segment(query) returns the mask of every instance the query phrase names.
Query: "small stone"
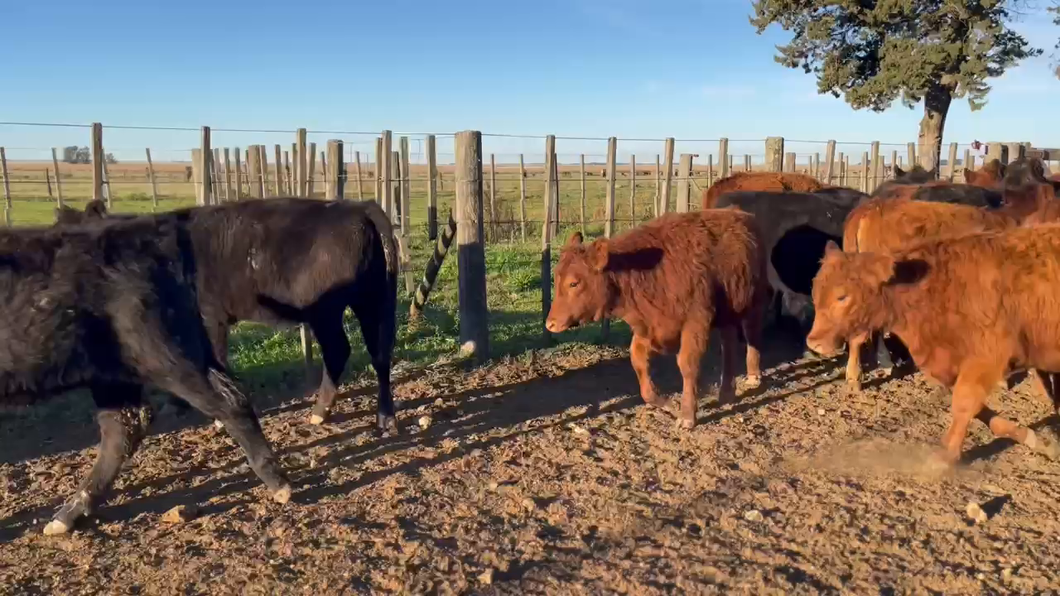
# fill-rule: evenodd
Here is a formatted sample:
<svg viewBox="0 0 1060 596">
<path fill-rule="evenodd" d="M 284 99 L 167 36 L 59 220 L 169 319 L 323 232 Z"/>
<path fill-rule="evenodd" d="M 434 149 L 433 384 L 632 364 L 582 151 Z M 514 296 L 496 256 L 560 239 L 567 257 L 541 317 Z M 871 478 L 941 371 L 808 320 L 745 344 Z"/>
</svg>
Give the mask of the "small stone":
<svg viewBox="0 0 1060 596">
<path fill-rule="evenodd" d="M 491 585 L 493 580 L 494 570 L 491 568 L 487 569 L 481 574 L 477 578 L 481 584 L 487 585 Z"/>
<path fill-rule="evenodd" d="M 499 483 L 495 481 L 491 481 L 489 485 L 490 490 L 495 491 L 500 487 Z"/>
<path fill-rule="evenodd" d="M 163 522 L 173 524 L 178 523 L 182 523 L 190 521 L 196 517 L 198 513 L 197 509 L 193 506 L 178 505 L 164 513 L 161 519 Z"/>
<path fill-rule="evenodd" d="M 817 410 L 817 412 L 819 416 L 823 416 L 826 414 L 826 410 L 822 408 L 821 408 Z"/>
<path fill-rule="evenodd" d="M 443 407 L 444 405 L 444 400 L 441 398 L 437 398 L 434 402 L 434 406 L 439 407 Z"/>
<path fill-rule="evenodd" d="M 974 523 L 978 524 L 986 522 L 989 518 L 985 511 L 984 512 L 977 502 L 969 502 L 966 508 L 966 514 Z"/>
<path fill-rule="evenodd" d="M 764 518 L 761 512 L 757 510 L 747 510 L 743 515 L 744 519 L 748 521 L 757 522 L 761 522 Z"/>
<path fill-rule="evenodd" d="M 421 416 L 418 420 L 418 424 L 422 429 L 426 429 L 430 427 L 432 423 L 432 417 L 427 415 Z"/>
<path fill-rule="evenodd" d="M 976 579 L 979 581 L 985 581 L 985 574 L 980 572 L 976 574 Z"/>
<path fill-rule="evenodd" d="M 590 434 L 588 430 L 578 425 L 574 424 L 570 424 L 569 426 L 572 431 L 576 434 L 586 435 Z"/>
</svg>

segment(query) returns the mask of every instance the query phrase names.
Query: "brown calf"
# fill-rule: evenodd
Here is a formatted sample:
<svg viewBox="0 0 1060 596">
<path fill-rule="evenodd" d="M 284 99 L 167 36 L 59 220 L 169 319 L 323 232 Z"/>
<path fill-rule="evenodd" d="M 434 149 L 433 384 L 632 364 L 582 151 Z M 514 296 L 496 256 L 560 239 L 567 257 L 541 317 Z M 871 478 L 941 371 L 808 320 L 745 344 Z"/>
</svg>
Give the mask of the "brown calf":
<svg viewBox="0 0 1060 596">
<path fill-rule="evenodd" d="M 1005 175 L 1005 166 L 997 159 L 993 159 L 978 170 L 964 169 L 963 174 L 966 184 L 992 189 L 997 188 L 1001 185 Z"/>
<path fill-rule="evenodd" d="M 958 461 L 968 425 L 974 416 L 987 424 L 996 436 L 1011 438 L 1052 458 L 1060 457 L 1060 449 L 1030 430 L 1004 419 L 984 405 L 989 393 L 1002 382 L 1008 369 L 1036 369 L 1040 377 L 1051 379 L 1060 368 L 1060 302 L 1055 289 L 1060 286 L 1060 225 L 1045 225 L 1034 228 L 1016 228 L 1000 232 L 979 233 L 921 243 L 894 253 L 845 253 L 830 244 L 814 285 L 813 298 L 817 314 L 806 345 L 823 356 L 835 353 L 844 338 L 888 328 L 903 341 L 921 372 L 952 389 L 951 411 L 954 418 L 943 438 L 944 458 L 951 464 Z M 1060 405 L 1055 392 L 1050 393 L 1054 408 Z"/>
<path fill-rule="evenodd" d="M 890 253 L 918 242 L 977 232 L 1002 230 L 1015 227 L 1018 222 L 1005 213 L 958 204 L 917 201 L 898 201 L 883 199 L 873 199 L 855 209 L 857 217 L 852 213 L 845 223 L 843 233 L 843 251 L 850 253 L 861 252 Z M 871 337 L 867 335 L 850 335 L 846 378 L 848 385 L 855 393 L 861 390 L 860 348 Z M 884 369 L 891 369 L 890 357 L 877 336 L 877 351 Z"/>
<path fill-rule="evenodd" d="M 702 192 L 701 209 L 715 208 L 718 197 L 723 194 L 736 191 L 751 191 L 782 192 L 789 191 L 811 193 L 826 187 L 813 177 L 801 173 L 759 172 L 737 172 L 727 177 L 719 180 Z"/>
<path fill-rule="evenodd" d="M 667 401 L 659 397 L 650 377 L 649 358 L 652 353 L 675 353 L 683 379 L 683 391 L 678 424 L 685 428 L 695 427 L 700 363 L 707 350 L 711 329 L 719 328 L 722 342 L 722 370 L 718 401 L 725 404 L 735 398 L 733 371 L 740 327 L 747 342 L 747 386 L 752 389 L 760 384 L 759 356 L 763 311 L 769 294 L 765 270 L 765 249 L 754 216 L 735 209 L 713 209 L 690 213 L 669 213 L 615 237 L 584 244 L 580 233 L 574 233 L 562 251 L 556 270 L 556 292 L 546 320 L 546 328 L 555 334 L 584 322 L 613 316 L 623 319 L 634 332 L 629 354 L 645 403 L 663 408 Z"/>
</svg>

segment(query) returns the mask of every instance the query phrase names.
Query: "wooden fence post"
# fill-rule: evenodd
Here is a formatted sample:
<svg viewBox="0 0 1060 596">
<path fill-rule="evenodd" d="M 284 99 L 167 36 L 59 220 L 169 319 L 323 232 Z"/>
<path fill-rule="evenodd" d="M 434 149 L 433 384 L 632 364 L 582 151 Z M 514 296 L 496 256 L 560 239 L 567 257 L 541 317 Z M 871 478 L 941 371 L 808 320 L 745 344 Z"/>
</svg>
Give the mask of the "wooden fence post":
<svg viewBox="0 0 1060 596">
<path fill-rule="evenodd" d="M 829 186 L 833 184 L 833 175 L 835 163 L 835 158 L 836 140 L 829 140 L 826 146 L 824 172 L 823 179 L 823 183 Z"/>
<path fill-rule="evenodd" d="M 488 358 L 489 350 L 488 314 L 486 288 L 486 273 L 483 232 L 482 146 L 480 131 L 464 131 L 456 134 L 455 140 L 456 164 L 456 195 L 458 263 L 459 338 L 462 352 L 472 354 L 477 362 L 481 362 Z"/>
<path fill-rule="evenodd" d="M 608 138 L 607 157 L 607 181 L 605 189 L 605 214 L 604 231 L 605 237 L 611 237 L 614 228 L 615 206 L 615 198 L 617 138 L 612 136 Z"/>
<path fill-rule="evenodd" d="M 557 237 L 559 233 L 559 227 L 562 215 L 561 210 L 561 196 L 559 184 L 560 176 L 558 156 L 555 152 L 553 143 L 552 166 L 553 203 L 552 205 L 551 228 L 550 237 L 553 238 Z"/>
<path fill-rule="evenodd" d="M 869 152 L 863 152 L 861 166 L 861 186 L 860 190 L 865 193 L 869 193 Z"/>
<path fill-rule="evenodd" d="M 49 200 L 53 199 L 54 197 L 51 180 L 51 172 L 50 168 L 44 168 L 45 175 L 47 192 Z"/>
<path fill-rule="evenodd" d="M 727 178 L 730 174 L 730 163 L 728 149 L 729 140 L 726 138 L 721 138 L 719 141 L 719 178 Z M 711 170 L 711 177 L 713 174 Z"/>
<path fill-rule="evenodd" d="M 772 172 L 779 172 L 783 171 L 784 146 L 784 137 L 767 137 L 765 144 L 765 150 L 766 170 Z"/>
<path fill-rule="evenodd" d="M 660 155 L 656 153 L 655 168 L 655 191 L 653 199 L 653 216 L 658 216 L 661 202 L 661 170 Z"/>
<path fill-rule="evenodd" d="M 958 144 L 954 142 L 950 144 L 948 158 L 948 181 L 952 183 L 955 179 L 956 166 L 958 151 Z"/>
<path fill-rule="evenodd" d="M 274 194 L 276 196 L 282 196 L 284 193 L 282 189 L 283 187 L 283 172 L 282 151 L 279 144 L 274 144 L 274 176 L 275 178 L 273 186 Z"/>
<path fill-rule="evenodd" d="M 916 143 L 912 142 L 907 143 L 907 153 L 908 163 L 910 168 L 914 167 L 917 163 L 916 156 Z"/>
<path fill-rule="evenodd" d="M 152 196 L 152 210 L 155 211 L 158 207 L 158 197 L 157 186 L 150 149 L 146 147 L 146 156 L 149 180 L 151 186 Z M 61 193 L 60 193 L 60 206 L 62 202 Z"/>
<path fill-rule="evenodd" d="M 635 227 L 637 222 L 635 209 L 636 205 L 636 174 L 636 159 L 635 154 L 630 154 L 630 211 L 630 228 Z"/>
<path fill-rule="evenodd" d="M 891 160 L 892 172 L 891 178 L 895 178 L 897 174 L 895 168 L 899 166 L 900 162 L 900 158 L 899 158 L 897 150 L 892 150 L 891 156 Z"/>
<path fill-rule="evenodd" d="M 212 193 L 212 187 L 210 175 L 212 159 L 211 138 L 211 132 L 209 126 L 203 126 L 201 129 L 201 152 L 200 156 L 202 161 L 200 165 L 200 170 L 202 174 L 201 200 L 203 205 L 210 204 Z"/>
<path fill-rule="evenodd" d="M 845 156 L 843 152 L 839 152 L 838 157 L 837 163 L 838 169 L 838 179 L 839 185 L 844 187 L 847 186 L 847 174 L 845 166 Z"/>
<path fill-rule="evenodd" d="M 437 239 L 438 226 L 437 203 L 437 180 L 438 176 L 435 135 L 428 135 L 426 144 L 428 185 L 427 186 L 427 204 L 428 236 L 431 241 Z"/>
<path fill-rule="evenodd" d="M 363 182 L 361 161 L 360 152 L 354 150 L 355 171 L 357 179 L 356 190 L 357 194 L 357 198 L 360 202 L 364 200 L 363 191 Z M 432 236 L 430 239 L 435 240 Z M 436 227 L 436 220 L 435 222 L 435 229 Z M 431 184 L 433 184 L 432 180 Z"/>
<path fill-rule="evenodd" d="M 744 171 L 749 172 L 753 171 L 752 160 L 751 156 L 745 153 L 744 158 Z"/>
<path fill-rule="evenodd" d="M 1010 158 L 1009 153 L 1008 146 L 1004 144 L 995 142 L 990 142 L 987 146 L 987 153 L 984 164 L 996 158 L 1000 163 L 1004 165 L 1008 163 Z"/>
<path fill-rule="evenodd" d="M 1017 143 L 1007 143 L 1008 151 L 1008 163 L 1011 163 L 1017 160 L 1024 158 L 1026 154 L 1026 145 L 1017 142 Z"/>
<path fill-rule="evenodd" d="M 91 137 L 92 173 L 92 181 L 93 187 L 92 198 L 95 200 L 104 200 L 103 187 L 103 167 L 105 157 L 103 151 L 103 137 L 102 124 L 97 122 L 92 124 L 91 129 Z"/>
<path fill-rule="evenodd" d="M 295 163 L 296 179 L 296 190 L 297 196 L 304 197 L 308 196 L 307 191 L 307 166 L 308 162 L 307 157 L 308 150 L 307 141 L 307 132 L 305 128 L 299 128 L 296 132 L 296 144 L 293 150 L 292 158 Z"/>
<path fill-rule="evenodd" d="M 409 140 L 407 136 L 402 136 L 399 140 L 399 155 L 401 171 L 400 182 L 400 187 L 401 215 L 400 213 L 402 235 L 406 237 L 410 234 L 410 204 L 411 182 L 410 157 Z"/>
<path fill-rule="evenodd" d="M 524 155 L 521 153 L 519 156 L 519 174 L 520 196 L 520 237 L 522 242 L 526 242 L 526 175 Z"/>
<path fill-rule="evenodd" d="M 247 148 L 247 167 L 249 183 L 249 197 L 259 199 L 264 198 L 261 191 L 263 187 L 260 180 L 262 167 L 260 159 L 261 155 L 257 145 L 252 145 Z"/>
<path fill-rule="evenodd" d="M 6 151 L 4 147 L 0 147 L 0 174 L 2 174 L 5 206 L 4 209 L 4 219 L 5 223 L 9 228 L 12 224 L 12 201 L 10 187 L 10 181 L 6 155 Z"/>
<path fill-rule="evenodd" d="M 329 195 L 325 198 L 332 200 L 341 200 L 344 196 L 344 186 L 345 178 L 343 170 L 344 161 L 343 158 L 343 144 L 342 140 L 333 139 L 327 141 L 327 177 L 328 181 L 327 186 Z"/>
<path fill-rule="evenodd" d="M 796 153 L 792 152 L 786 152 L 784 158 L 784 162 L 783 171 L 788 172 L 795 172 Z"/>
<path fill-rule="evenodd" d="M 879 186 L 878 178 L 879 174 L 882 170 L 879 166 L 880 153 L 879 150 L 880 145 L 878 141 L 873 141 L 870 146 L 870 159 L 871 167 L 869 183 L 866 190 L 863 191 L 870 194 Z"/>
<path fill-rule="evenodd" d="M 56 149 L 52 147 L 51 151 L 56 182 L 57 202 L 58 207 L 62 207 L 64 203 L 61 180 L 61 174 L 57 157 Z"/>
<path fill-rule="evenodd" d="M 821 177 L 820 162 L 820 152 L 815 152 L 813 156 L 812 165 L 812 174 L 814 178 L 820 181 Z"/>
<path fill-rule="evenodd" d="M 586 234 L 586 212 L 587 196 L 586 179 L 585 158 L 585 154 L 580 154 L 580 225 L 583 236 Z"/>
<path fill-rule="evenodd" d="M 496 203 L 496 196 L 497 192 L 496 181 L 496 175 L 495 156 L 492 152 L 490 155 L 490 174 L 489 197 L 489 214 L 490 230 L 487 236 L 487 241 L 495 242 L 498 240 L 497 236 L 499 229 L 497 218 Z"/>
<path fill-rule="evenodd" d="M 308 145 L 308 149 L 305 154 L 306 162 L 305 173 L 306 181 L 306 197 L 311 197 L 314 191 L 314 181 L 316 170 L 316 143 L 311 141 Z"/>
<path fill-rule="evenodd" d="M 714 184 L 714 174 L 713 155 L 708 153 L 707 158 L 707 182 L 708 188 Z"/>
<path fill-rule="evenodd" d="M 216 204 L 221 202 L 220 194 L 222 187 L 220 182 L 221 170 L 220 172 L 221 163 L 220 156 L 221 150 L 216 147 L 212 149 L 211 162 L 211 186 L 214 196 L 214 203 Z"/>
<path fill-rule="evenodd" d="M 687 213 L 690 209 L 690 199 L 691 177 L 693 164 L 692 159 L 692 154 L 680 154 L 678 169 L 678 179 L 676 203 L 676 212 L 681 213 Z"/>
<path fill-rule="evenodd" d="M 673 175 L 674 141 L 674 137 L 667 137 L 665 141 L 664 150 L 664 168 L 663 183 L 659 206 L 657 210 L 658 214 L 666 213 L 669 208 L 671 193 L 671 187 Z"/>
<path fill-rule="evenodd" d="M 543 341 L 547 344 L 552 336 L 544 324 L 551 307 L 551 231 L 550 222 L 554 188 L 552 178 L 555 171 L 552 165 L 555 153 L 555 135 L 547 135 L 545 149 L 545 178 L 544 205 L 544 219 L 542 227 L 542 237 L 540 266 L 541 278 L 542 325 Z"/>
<path fill-rule="evenodd" d="M 233 183 L 234 199 L 238 201 L 242 200 L 242 176 L 241 151 L 239 147 L 235 147 L 233 151 L 234 155 L 234 178 Z"/>
<path fill-rule="evenodd" d="M 381 204 L 384 210 L 391 219 L 391 221 L 396 221 L 395 218 L 393 198 L 392 173 L 392 134 L 390 130 L 384 130 L 382 134 L 382 142 L 381 146 L 382 154 L 380 157 L 382 162 L 382 174 L 381 183 L 382 197 Z M 481 178 L 479 178 L 479 183 L 481 186 Z M 481 154 L 478 159 L 481 160 Z"/>
<path fill-rule="evenodd" d="M 974 170 L 974 165 L 972 159 L 971 148 L 966 148 L 964 154 L 962 165 L 962 170 L 966 172 L 969 171 Z"/>
<path fill-rule="evenodd" d="M 383 141 L 382 136 L 376 138 L 375 149 L 376 162 L 374 170 L 375 195 L 374 196 L 375 199 L 385 211 L 387 206 L 384 202 L 382 188 L 383 173 L 385 162 L 383 151 Z"/>
</svg>

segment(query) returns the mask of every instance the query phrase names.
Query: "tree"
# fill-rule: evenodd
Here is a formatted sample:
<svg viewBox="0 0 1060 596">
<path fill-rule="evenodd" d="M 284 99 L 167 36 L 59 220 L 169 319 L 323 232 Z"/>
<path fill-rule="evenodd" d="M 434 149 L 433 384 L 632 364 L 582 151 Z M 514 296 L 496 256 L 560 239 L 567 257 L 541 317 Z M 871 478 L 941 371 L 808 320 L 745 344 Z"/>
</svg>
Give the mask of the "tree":
<svg viewBox="0 0 1060 596">
<path fill-rule="evenodd" d="M 1055 25 L 1060 25 L 1060 2 L 1047 9 L 1048 11 L 1053 12 L 1056 16 L 1053 21 Z M 1060 58 L 1057 58 L 1055 73 L 1058 78 L 1060 78 Z M 1060 41 L 1058 41 L 1054 49 L 1060 50 Z"/>
<path fill-rule="evenodd" d="M 918 141 L 921 166 L 930 169 L 937 167 L 947 113 L 953 99 L 967 98 L 973 111 L 982 107 L 991 88 L 985 81 L 1001 74 L 1024 58 L 1040 55 L 1043 50 L 1032 48 L 1026 39 L 1007 27 L 1021 0 L 754 0 L 751 23 L 760 35 L 772 23 L 794 33 L 791 43 L 777 47 L 776 61 L 790 68 L 800 68 L 817 76 L 818 92 L 842 96 L 855 109 L 887 110 L 897 98 L 910 109 L 924 101 L 924 114 L 919 127 Z"/>
</svg>

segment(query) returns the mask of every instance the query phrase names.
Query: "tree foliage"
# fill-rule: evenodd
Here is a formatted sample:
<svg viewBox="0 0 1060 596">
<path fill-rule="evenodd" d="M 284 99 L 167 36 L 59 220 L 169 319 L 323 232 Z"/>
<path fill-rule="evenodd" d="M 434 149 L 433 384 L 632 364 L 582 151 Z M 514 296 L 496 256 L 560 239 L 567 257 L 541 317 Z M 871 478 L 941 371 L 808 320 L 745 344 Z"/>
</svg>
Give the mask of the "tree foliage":
<svg viewBox="0 0 1060 596">
<path fill-rule="evenodd" d="M 91 164 L 91 152 L 88 146 L 80 147 L 75 145 L 64 147 L 62 153 L 62 162 L 70 164 Z M 104 155 L 106 163 L 111 164 L 116 164 L 117 160 L 110 152 Z"/>
<path fill-rule="evenodd" d="M 772 23 L 794 33 L 790 44 L 777 47 L 779 64 L 816 74 L 819 92 L 841 96 L 855 109 L 886 110 L 897 98 L 910 107 L 933 95 L 944 95 L 943 119 L 951 99 L 967 97 L 973 110 L 983 107 L 990 88 L 986 80 L 996 77 L 1022 59 L 1041 54 L 1025 38 L 1007 27 L 1020 0 L 754 0 L 751 22 L 760 34 Z"/>
<path fill-rule="evenodd" d="M 1047 9 L 1048 10 L 1056 15 L 1053 22 L 1057 25 L 1060 25 L 1060 2 Z M 1058 58 L 1056 62 L 1055 69 L 1055 73 L 1058 78 L 1060 78 L 1060 58 Z M 1058 41 L 1055 47 L 1056 50 L 1058 50 L 1058 54 L 1060 54 L 1060 41 Z"/>
</svg>

